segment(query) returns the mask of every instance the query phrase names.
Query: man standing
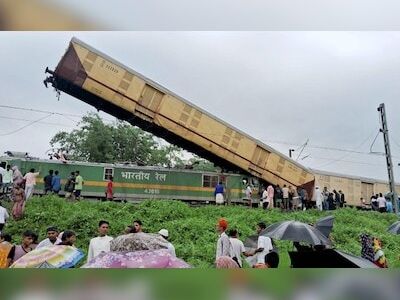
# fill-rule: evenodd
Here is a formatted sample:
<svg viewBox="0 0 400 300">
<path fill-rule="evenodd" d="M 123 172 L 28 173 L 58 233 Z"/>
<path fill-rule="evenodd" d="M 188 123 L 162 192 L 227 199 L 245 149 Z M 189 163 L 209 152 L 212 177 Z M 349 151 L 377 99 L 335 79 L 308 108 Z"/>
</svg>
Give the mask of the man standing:
<svg viewBox="0 0 400 300">
<path fill-rule="evenodd" d="M 260 204 L 263 209 L 266 210 L 268 206 L 267 200 L 268 196 L 268 193 L 264 186 L 262 189 L 262 194 L 260 202 L 261 202 Z"/>
<path fill-rule="evenodd" d="M 53 192 L 58 195 L 61 189 L 61 178 L 60 178 L 58 170 L 56 170 L 54 174 L 55 174 L 52 179 L 52 184 L 51 182 L 52 190 Z"/>
<path fill-rule="evenodd" d="M 3 186 L 3 194 L 6 194 L 8 191 L 8 189 L 12 184 L 13 171 L 10 169 L 10 165 L 7 165 L 6 169 L 3 174 L 2 180 Z"/>
<path fill-rule="evenodd" d="M 24 177 L 25 181 L 25 201 L 29 201 L 28 200 L 31 196 L 33 194 L 34 188 L 36 184 L 36 177 L 39 176 L 40 172 L 35 172 L 35 169 L 33 168 L 29 170 L 31 171 L 27 173 L 26 173 Z"/>
<path fill-rule="evenodd" d="M 247 256 L 251 256 L 255 254 L 246 252 L 243 242 L 238 238 L 238 230 L 234 229 L 233 229 L 229 231 L 229 238 L 231 245 L 231 256 L 232 258 L 238 265 L 241 269 L 243 266 L 241 256 L 242 255 Z"/>
<path fill-rule="evenodd" d="M 79 171 L 76 171 L 75 174 L 76 175 L 75 180 L 75 196 L 77 200 L 80 200 L 81 194 L 81 192 L 83 188 L 84 180 L 83 182 L 83 177 L 81 176 Z"/>
<path fill-rule="evenodd" d="M 261 222 L 257 224 L 256 229 L 258 236 L 259 234 L 257 246 L 257 250 L 255 250 L 257 260 L 255 266 L 265 265 L 265 257 L 269 252 L 273 250 L 273 248 L 271 238 L 261 235 L 264 230 L 266 229 L 266 224 L 263 222 Z"/>
<path fill-rule="evenodd" d="M 92 238 L 90 241 L 88 252 L 87 261 L 88 262 L 92 259 L 100 254 L 100 253 L 105 252 L 109 252 L 110 250 L 110 243 L 113 238 L 107 235 L 107 234 L 109 230 L 109 222 L 103 220 L 99 222 L 99 225 L 98 230 L 99 234 L 98 237 Z"/>
<path fill-rule="evenodd" d="M 247 184 L 247 185 L 245 193 L 247 202 L 248 200 L 248 205 L 249 205 L 251 209 L 252 205 L 252 189 L 250 184 Z"/>
<path fill-rule="evenodd" d="M 70 172 L 72 173 L 68 176 L 67 181 L 64 187 L 65 194 L 65 198 L 69 200 L 73 200 L 73 193 L 75 185 L 75 174 L 74 172 Z"/>
<path fill-rule="evenodd" d="M 1 201 L 0 203 L 0 233 L 1 233 L 6 223 L 9 218 L 9 216 L 8 212 L 6 208 L 2 206 Z"/>
<path fill-rule="evenodd" d="M 221 257 L 224 256 L 229 256 L 230 258 L 231 250 L 230 242 L 229 238 L 225 232 L 226 231 L 228 227 L 228 223 L 225 219 L 221 218 L 218 222 L 216 226 L 216 229 L 219 235 L 219 237 L 217 243 L 216 256 L 216 260 Z"/>
<path fill-rule="evenodd" d="M 47 194 L 51 192 L 52 190 L 52 184 L 53 174 L 53 170 L 49 170 L 49 174 L 45 176 L 43 180 L 44 180 L 44 194 Z"/>
<path fill-rule="evenodd" d="M 277 207 L 282 208 L 282 190 L 279 185 L 280 184 L 278 184 L 275 189 L 274 198 L 275 198 L 274 201 L 275 201 L 274 206 Z"/>
<path fill-rule="evenodd" d="M 175 248 L 172 243 L 170 243 L 168 239 L 169 235 L 168 230 L 166 229 L 162 229 L 158 232 L 159 234 L 159 235 L 167 241 L 168 250 L 171 255 L 171 256 L 176 257 Z"/>
<path fill-rule="evenodd" d="M 275 192 L 273 187 L 271 186 L 273 185 L 269 185 L 267 188 L 267 201 L 268 205 L 267 205 L 266 209 L 271 209 L 275 206 L 273 206 L 274 193 Z"/>
<path fill-rule="evenodd" d="M 48 227 L 46 231 L 47 233 L 47 238 L 42 241 L 38 244 L 36 248 L 46 247 L 56 245 L 60 243 L 61 243 L 61 239 L 58 238 L 59 232 L 60 231 L 56 228 L 58 227 L 50 226 L 52 227 Z"/>
<path fill-rule="evenodd" d="M 216 204 L 224 204 L 224 187 L 221 181 L 220 181 L 215 188 L 214 194 L 215 198 Z"/>
<path fill-rule="evenodd" d="M 314 198 L 316 203 L 317 209 L 321 211 L 323 210 L 322 203 L 322 195 L 320 191 L 318 185 L 315 189 L 314 194 Z"/>
<path fill-rule="evenodd" d="M 114 200 L 113 199 L 113 176 L 110 176 L 109 180 L 108 181 L 106 190 L 105 195 L 106 193 L 106 199 L 110 201 Z"/>
<path fill-rule="evenodd" d="M 386 202 L 387 202 L 385 198 L 383 197 L 382 193 L 379 193 L 379 196 L 377 200 L 378 204 L 379 212 L 382 212 L 380 213 L 386 212 Z"/>
<path fill-rule="evenodd" d="M 286 185 L 285 183 L 282 189 L 283 203 L 283 209 L 287 211 L 288 211 L 290 207 L 288 206 L 290 205 L 289 200 L 289 189 Z"/>
<path fill-rule="evenodd" d="M 340 190 L 339 189 L 340 199 L 340 206 L 341 208 L 344 207 L 345 201 L 345 197 L 344 193 Z"/>
</svg>

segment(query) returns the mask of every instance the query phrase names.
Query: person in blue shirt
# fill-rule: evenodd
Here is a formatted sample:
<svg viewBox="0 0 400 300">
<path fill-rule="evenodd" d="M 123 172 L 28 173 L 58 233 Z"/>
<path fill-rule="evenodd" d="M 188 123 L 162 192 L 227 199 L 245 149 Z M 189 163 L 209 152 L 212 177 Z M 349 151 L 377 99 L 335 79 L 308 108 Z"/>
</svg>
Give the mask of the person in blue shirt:
<svg viewBox="0 0 400 300">
<path fill-rule="evenodd" d="M 386 203 L 386 209 L 387 213 L 393 213 L 393 205 L 391 201 L 389 199 Z"/>
<path fill-rule="evenodd" d="M 58 170 L 56 170 L 53 175 L 51 184 L 52 188 L 52 191 L 56 194 L 58 194 L 60 192 L 61 188 L 61 179 L 59 175 L 57 174 L 59 174 Z"/>
<path fill-rule="evenodd" d="M 222 183 L 223 182 L 219 182 L 215 188 L 215 190 L 214 192 L 216 204 L 224 204 L 224 187 Z"/>
</svg>

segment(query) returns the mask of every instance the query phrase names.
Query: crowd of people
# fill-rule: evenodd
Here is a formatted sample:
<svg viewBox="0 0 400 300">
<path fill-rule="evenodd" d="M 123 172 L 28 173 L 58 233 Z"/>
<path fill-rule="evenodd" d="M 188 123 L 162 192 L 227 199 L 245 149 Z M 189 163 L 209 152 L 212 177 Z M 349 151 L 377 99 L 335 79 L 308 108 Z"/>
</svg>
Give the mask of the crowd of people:
<svg viewBox="0 0 400 300">
<path fill-rule="evenodd" d="M 40 171 L 36 172 L 34 168 L 31 168 L 30 171 L 23 175 L 17 166 L 10 167 L 8 164 L 6 168 L 3 172 L 0 173 L 1 180 L 0 191 L 4 199 L 4 195 L 9 195 L 9 198 L 13 201 L 12 215 L 15 220 L 18 220 L 22 218 L 24 214 L 25 204 L 33 194 L 33 192 L 37 183 L 37 179 L 40 175 Z M 71 200 L 80 200 L 84 182 L 83 178 L 78 170 L 70 173 L 64 186 L 65 198 Z M 48 174 L 43 179 L 45 194 L 59 194 L 62 188 L 60 175 L 58 170 L 49 170 Z M 108 184 L 105 192 L 108 200 L 113 197 L 112 184 L 112 177 Z"/>
<path fill-rule="evenodd" d="M 318 186 L 315 189 L 312 196 L 309 195 L 306 189 L 302 187 L 296 188 L 292 186 L 284 184 L 281 188 L 279 184 L 275 186 L 269 185 L 266 187 L 262 187 L 259 204 L 262 208 L 266 210 L 274 208 L 279 208 L 283 211 L 290 211 L 305 210 L 313 208 L 317 208 L 319 210 L 333 210 L 339 207 L 343 207 L 346 202 L 344 193 L 341 190 L 337 191 L 336 190 L 330 191 L 326 187 L 321 191 Z M 216 204 L 225 204 L 225 191 L 223 183 L 219 182 L 215 189 L 214 193 L 216 202 Z M 250 184 L 246 185 L 244 200 L 251 208 L 253 204 L 254 192 Z"/>
<path fill-rule="evenodd" d="M 46 231 L 46 238 L 39 242 L 39 235 L 30 229 L 23 232 L 21 244 L 17 245 L 12 245 L 12 236 L 4 232 L 0 233 L 0 268 L 8 268 L 16 261 L 28 253 L 35 249 L 39 249 L 43 247 L 48 247 L 62 245 L 75 247 L 76 239 L 76 233 L 70 230 L 61 231 L 55 226 L 49 226 Z M 108 235 L 110 227 L 110 222 L 101 219 L 98 224 L 98 235 L 90 240 L 87 253 L 87 263 L 103 252 L 110 252 L 110 244 L 114 237 Z M 175 248 L 172 243 L 169 242 L 169 233 L 167 229 L 160 229 L 158 235 L 165 241 L 169 253 L 174 257 L 176 257 Z M 122 234 L 138 233 L 143 232 L 143 223 L 139 220 L 134 220 L 132 224 L 127 226 Z"/>
</svg>

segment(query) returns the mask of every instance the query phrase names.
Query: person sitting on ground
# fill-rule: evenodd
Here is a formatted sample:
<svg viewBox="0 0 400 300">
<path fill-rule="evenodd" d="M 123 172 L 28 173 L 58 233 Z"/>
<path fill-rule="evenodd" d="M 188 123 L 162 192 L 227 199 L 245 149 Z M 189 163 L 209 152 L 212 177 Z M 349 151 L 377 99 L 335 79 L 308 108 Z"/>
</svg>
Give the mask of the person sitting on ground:
<svg viewBox="0 0 400 300">
<path fill-rule="evenodd" d="M 143 232 L 142 229 L 142 221 L 140 220 L 135 220 L 133 223 L 134 233 L 138 233 Z"/>
<path fill-rule="evenodd" d="M 62 233 L 61 242 L 61 243 L 57 245 L 61 245 L 72 246 L 74 247 L 74 243 L 76 242 L 76 236 L 75 232 L 67 230 Z"/>
<path fill-rule="evenodd" d="M 384 253 L 382 249 L 382 243 L 380 239 L 376 237 L 374 237 L 373 240 L 374 258 L 374 262 L 378 267 L 383 268 L 388 268 L 388 264 Z"/>
<path fill-rule="evenodd" d="M 89 261 L 103 252 L 110 252 L 110 243 L 112 239 L 113 241 L 113 237 L 107 235 L 107 234 L 109 230 L 109 222 L 107 221 L 101 220 L 99 223 L 98 229 L 98 233 L 99 233 L 98 237 L 93 238 L 90 240 L 87 258 L 87 262 L 90 262 Z"/>
<path fill-rule="evenodd" d="M 16 261 L 20 258 L 34 249 L 32 246 L 33 243 L 36 235 L 33 231 L 29 230 L 28 230 L 23 233 L 22 237 L 22 241 L 21 245 L 16 245 L 12 247 L 9 253 L 7 259 L 8 263 L 7 261 L 8 266 L 10 266 Z"/>
<path fill-rule="evenodd" d="M 4 269 L 7 268 L 8 265 L 7 258 L 10 251 L 13 246 L 11 242 L 13 240 L 12 239 L 11 235 L 3 232 L 3 233 L 0 234 L 0 269 Z"/>
<path fill-rule="evenodd" d="M 36 248 L 48 247 L 51 246 L 56 245 L 62 242 L 61 239 L 58 238 L 59 232 L 59 230 L 54 226 L 51 226 L 46 229 L 47 234 L 47 238 L 43 240 L 38 244 Z"/>
<path fill-rule="evenodd" d="M 160 236 L 164 238 L 167 242 L 168 250 L 170 254 L 174 257 L 176 257 L 175 248 L 172 243 L 170 243 L 168 239 L 169 237 L 169 233 L 167 229 L 161 229 L 158 233 Z"/>
</svg>

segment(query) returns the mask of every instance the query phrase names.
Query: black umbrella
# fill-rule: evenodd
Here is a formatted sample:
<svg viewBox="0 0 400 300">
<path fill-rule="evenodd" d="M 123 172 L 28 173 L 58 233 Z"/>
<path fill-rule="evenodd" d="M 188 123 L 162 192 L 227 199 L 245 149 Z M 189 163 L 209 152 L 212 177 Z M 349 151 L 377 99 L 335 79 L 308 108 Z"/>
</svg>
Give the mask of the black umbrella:
<svg viewBox="0 0 400 300">
<path fill-rule="evenodd" d="M 394 223 L 388 228 L 388 232 L 395 234 L 400 234 L 400 221 L 398 221 Z"/>
<path fill-rule="evenodd" d="M 254 235 L 250 236 L 244 241 L 244 245 L 246 248 L 257 249 L 258 245 L 258 240 L 259 236 L 257 235 Z"/>
<path fill-rule="evenodd" d="M 321 232 L 325 235 L 324 236 L 328 238 L 330 233 L 331 233 L 333 227 L 334 217 L 335 216 L 328 216 L 320 219 L 315 223 L 315 228 L 316 228 Z"/>
<path fill-rule="evenodd" d="M 363 258 L 359 257 L 334 249 L 327 249 L 323 250 L 317 251 L 293 252 L 289 252 L 292 267 L 297 268 L 378 268 L 375 264 L 370 261 Z"/>
<path fill-rule="evenodd" d="M 281 222 L 275 223 L 265 229 L 262 233 L 262 235 L 281 240 L 287 240 L 299 242 L 304 242 L 308 244 L 315 245 L 331 245 L 331 241 L 326 237 L 317 229 L 314 227 L 304 223 L 296 221 L 285 221 Z"/>
</svg>

